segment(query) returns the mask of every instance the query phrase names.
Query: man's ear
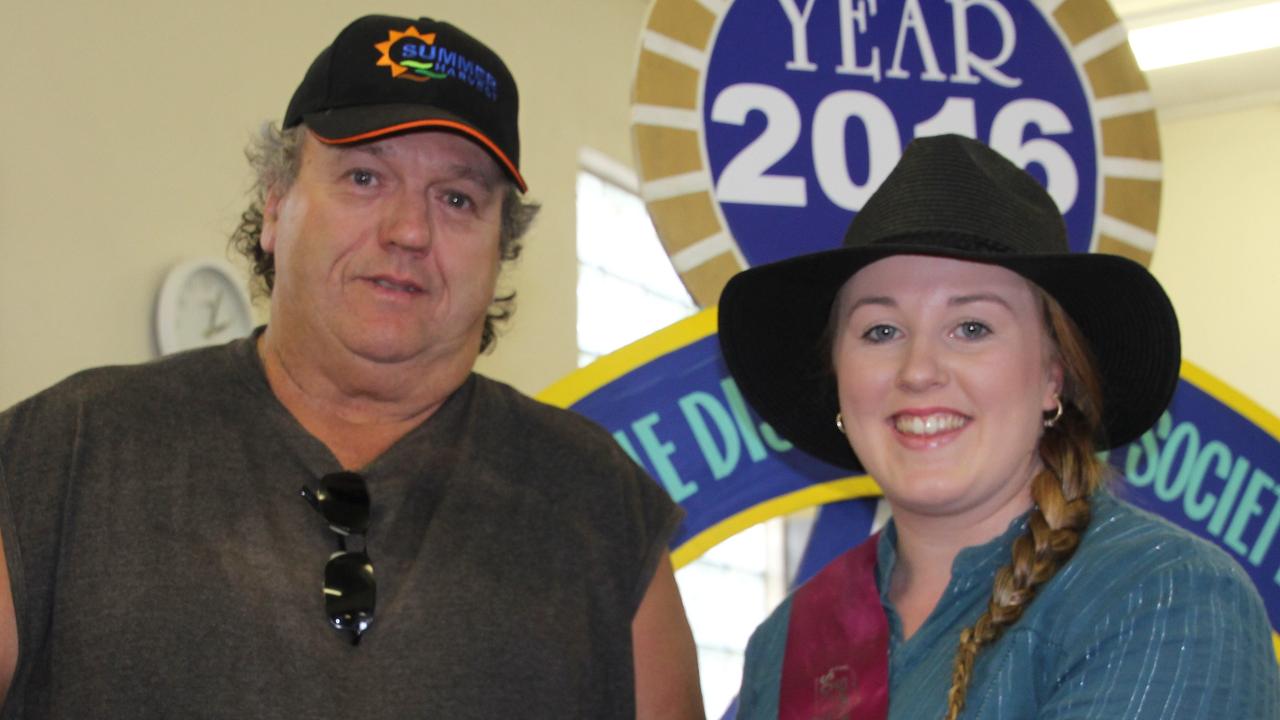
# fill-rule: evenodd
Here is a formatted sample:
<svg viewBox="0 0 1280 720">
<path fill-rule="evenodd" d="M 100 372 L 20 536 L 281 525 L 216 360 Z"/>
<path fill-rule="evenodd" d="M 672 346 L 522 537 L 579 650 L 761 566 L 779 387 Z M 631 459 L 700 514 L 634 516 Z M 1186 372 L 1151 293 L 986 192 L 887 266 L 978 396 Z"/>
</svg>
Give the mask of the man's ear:
<svg viewBox="0 0 1280 720">
<path fill-rule="evenodd" d="M 279 210 L 282 195 L 277 188 L 272 188 L 266 193 L 262 210 L 262 226 L 259 241 L 260 246 L 266 253 L 275 253 L 276 234 Z"/>
</svg>

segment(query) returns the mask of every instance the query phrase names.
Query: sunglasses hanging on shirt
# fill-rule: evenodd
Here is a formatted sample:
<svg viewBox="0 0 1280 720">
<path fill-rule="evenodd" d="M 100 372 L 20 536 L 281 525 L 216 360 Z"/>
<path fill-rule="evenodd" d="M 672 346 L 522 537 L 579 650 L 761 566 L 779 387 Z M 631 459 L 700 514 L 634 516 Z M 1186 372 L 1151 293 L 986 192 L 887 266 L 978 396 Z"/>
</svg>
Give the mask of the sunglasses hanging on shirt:
<svg viewBox="0 0 1280 720">
<path fill-rule="evenodd" d="M 300 493 L 325 519 L 338 539 L 338 551 L 331 555 L 325 567 L 324 583 L 325 608 L 331 627 L 348 635 L 352 644 L 356 646 L 373 621 L 376 595 L 376 586 L 371 562 L 365 550 L 366 536 L 369 524 L 370 502 L 368 491 L 363 476 L 350 472 L 339 472 L 326 475 L 319 480 L 319 490 L 304 486 Z M 360 550 L 348 548 L 348 540 L 359 537 Z"/>
</svg>

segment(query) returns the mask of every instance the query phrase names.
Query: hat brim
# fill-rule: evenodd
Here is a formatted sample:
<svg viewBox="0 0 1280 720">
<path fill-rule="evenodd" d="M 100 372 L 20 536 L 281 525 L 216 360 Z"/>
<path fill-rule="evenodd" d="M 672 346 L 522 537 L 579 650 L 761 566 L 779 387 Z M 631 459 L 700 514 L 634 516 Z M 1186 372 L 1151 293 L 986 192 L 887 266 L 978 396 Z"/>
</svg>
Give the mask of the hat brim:
<svg viewBox="0 0 1280 720">
<path fill-rule="evenodd" d="M 435 107 L 415 104 L 383 104 L 334 109 L 302 115 L 302 121 L 323 143 L 334 145 L 356 143 L 408 131 L 432 129 L 456 132 L 468 137 L 487 151 L 522 192 L 527 192 L 527 185 L 515 164 L 491 138 L 461 117 Z"/>
<path fill-rule="evenodd" d="M 1172 304 L 1155 278 L 1140 264 L 1116 255 L 1076 253 L 1003 256 L 889 242 L 812 254 L 746 270 L 731 279 L 722 293 L 719 308 L 719 340 L 725 361 L 746 399 L 773 428 L 801 449 L 825 461 L 858 472 L 865 470 L 834 423 L 838 403 L 826 336 L 831 306 L 840 288 L 855 272 L 880 259 L 903 254 L 938 256 L 1002 266 L 1030 280 L 1054 297 L 1078 326 L 1093 353 L 1102 384 L 1104 408 L 1099 447 L 1109 449 L 1133 441 L 1153 425 L 1168 404 L 1177 385 L 1180 367 L 1180 335 Z"/>
</svg>

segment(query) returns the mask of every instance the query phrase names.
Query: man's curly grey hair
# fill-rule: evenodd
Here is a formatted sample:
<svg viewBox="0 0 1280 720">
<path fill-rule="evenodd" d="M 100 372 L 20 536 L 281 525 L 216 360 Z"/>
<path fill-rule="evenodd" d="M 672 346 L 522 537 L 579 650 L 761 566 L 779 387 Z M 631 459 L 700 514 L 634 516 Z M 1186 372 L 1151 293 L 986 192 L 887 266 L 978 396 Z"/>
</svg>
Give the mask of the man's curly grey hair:
<svg viewBox="0 0 1280 720">
<path fill-rule="evenodd" d="M 272 187 L 283 193 L 296 180 L 300 167 L 300 151 L 306 130 L 300 125 L 283 131 L 273 123 L 265 123 L 246 149 L 246 155 L 256 175 L 249 207 L 242 213 L 239 224 L 230 237 L 230 246 L 249 260 L 252 271 L 252 289 L 256 297 L 269 297 L 274 286 L 275 273 L 274 256 L 263 249 L 260 243 L 264 206 L 268 192 Z M 508 183 L 502 205 L 499 243 L 500 260 L 504 263 L 518 259 L 522 249 L 521 241 L 541 207 L 537 203 L 525 201 L 512 183 Z M 497 339 L 497 325 L 509 319 L 514 311 L 515 291 L 496 296 L 486 313 L 480 351 L 486 352 L 492 349 Z"/>
</svg>

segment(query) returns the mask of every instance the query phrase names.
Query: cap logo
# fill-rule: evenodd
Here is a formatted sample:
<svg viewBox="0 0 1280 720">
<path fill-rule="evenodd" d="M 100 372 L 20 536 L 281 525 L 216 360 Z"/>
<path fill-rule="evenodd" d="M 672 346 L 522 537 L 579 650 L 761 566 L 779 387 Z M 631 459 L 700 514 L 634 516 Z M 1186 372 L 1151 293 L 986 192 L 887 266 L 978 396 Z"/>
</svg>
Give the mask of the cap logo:
<svg viewBox="0 0 1280 720">
<path fill-rule="evenodd" d="M 432 79 L 443 79 L 447 75 L 433 69 L 435 64 L 435 33 L 421 35 L 413 25 L 402 32 L 391 30 L 387 41 L 375 44 L 375 48 L 382 54 L 376 65 L 389 67 L 392 77 L 422 82 Z"/>
<path fill-rule="evenodd" d="M 373 45 L 381 53 L 376 65 L 389 68 L 392 77 L 420 82 L 453 78 L 461 81 L 479 91 L 491 100 L 497 100 L 498 83 L 492 74 L 480 64 L 458 52 L 436 44 L 437 32 L 421 34 L 414 25 L 403 31 L 390 30 L 388 40 Z"/>
</svg>

